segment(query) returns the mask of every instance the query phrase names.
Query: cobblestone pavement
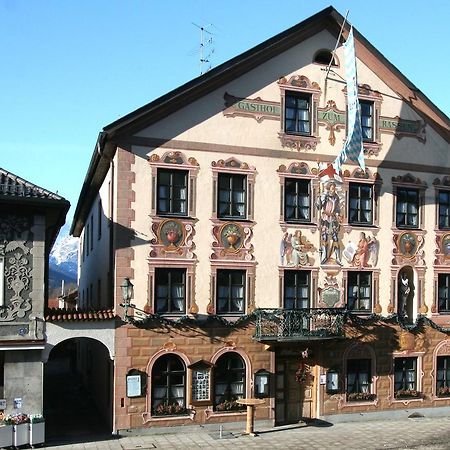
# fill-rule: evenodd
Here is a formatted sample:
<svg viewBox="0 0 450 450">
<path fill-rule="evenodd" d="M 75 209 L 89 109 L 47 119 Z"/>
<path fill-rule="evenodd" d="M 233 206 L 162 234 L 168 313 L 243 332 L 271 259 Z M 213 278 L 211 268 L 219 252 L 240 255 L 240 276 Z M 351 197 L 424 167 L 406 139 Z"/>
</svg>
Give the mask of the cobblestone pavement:
<svg viewBox="0 0 450 450">
<path fill-rule="evenodd" d="M 383 449 L 450 450 L 450 417 L 446 418 L 423 418 L 329 424 L 325 422 L 320 422 L 283 427 L 260 429 L 256 437 L 242 435 L 238 430 L 224 431 L 220 440 L 218 430 L 190 427 L 184 432 L 169 435 L 170 429 L 164 434 L 131 435 L 118 438 L 79 443 L 49 445 L 43 448 L 116 450 L 177 449 L 195 449 L 199 448 L 220 449 L 309 449 L 336 449 L 379 450 Z"/>
</svg>

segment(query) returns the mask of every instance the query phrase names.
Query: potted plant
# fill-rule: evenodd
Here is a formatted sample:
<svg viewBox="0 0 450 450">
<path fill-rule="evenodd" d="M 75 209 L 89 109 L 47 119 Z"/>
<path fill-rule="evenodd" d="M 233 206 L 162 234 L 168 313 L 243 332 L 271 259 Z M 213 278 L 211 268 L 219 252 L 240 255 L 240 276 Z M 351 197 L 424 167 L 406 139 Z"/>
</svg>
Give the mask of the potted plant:
<svg viewBox="0 0 450 450">
<path fill-rule="evenodd" d="M 442 387 L 438 388 L 437 395 L 439 397 L 450 397 L 450 387 L 446 386 L 440 386 Z"/>
<path fill-rule="evenodd" d="M 347 396 L 347 401 L 351 402 L 370 401 L 374 401 L 376 398 L 376 394 L 371 393 L 367 392 L 352 392 L 354 393 L 349 393 Z"/>
<path fill-rule="evenodd" d="M 236 400 L 225 400 L 215 406 L 215 410 L 219 412 L 224 412 L 239 411 L 245 409 L 245 407 L 244 406 L 239 404 Z"/>
<path fill-rule="evenodd" d="M 28 431 L 29 416 L 22 413 L 18 413 L 13 415 L 9 415 L 4 419 L 6 423 L 13 426 L 13 445 L 16 447 L 30 443 L 29 442 L 29 429 Z"/>
<path fill-rule="evenodd" d="M 418 391 L 414 389 L 400 389 L 395 392 L 394 397 L 397 399 L 410 399 L 421 398 L 422 394 Z"/>
<path fill-rule="evenodd" d="M 4 420 L 2 419 L 0 422 L 0 446 L 1 448 L 8 447 L 13 445 L 13 425 L 8 423 Z"/>
<path fill-rule="evenodd" d="M 44 417 L 40 414 L 33 414 L 29 415 L 29 425 L 29 430 L 30 442 L 29 442 L 31 446 L 44 443 L 45 441 L 45 421 Z"/>
<path fill-rule="evenodd" d="M 169 404 L 161 403 L 154 408 L 154 415 L 158 416 L 173 415 L 182 415 L 187 413 L 187 409 L 184 406 L 180 405 L 176 402 L 175 403 Z"/>
</svg>

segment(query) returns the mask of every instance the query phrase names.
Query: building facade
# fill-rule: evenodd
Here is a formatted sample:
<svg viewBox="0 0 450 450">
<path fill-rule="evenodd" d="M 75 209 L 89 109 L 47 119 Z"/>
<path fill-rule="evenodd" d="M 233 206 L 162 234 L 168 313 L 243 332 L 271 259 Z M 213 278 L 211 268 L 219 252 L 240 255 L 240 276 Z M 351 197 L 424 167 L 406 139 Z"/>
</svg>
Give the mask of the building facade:
<svg viewBox="0 0 450 450">
<path fill-rule="evenodd" d="M 357 413 L 421 407 L 450 406 L 450 222 L 449 119 L 419 91 L 355 29 L 355 39 L 366 171 L 345 163 L 340 178 L 322 169 L 336 158 L 346 138 L 346 96 L 343 46 L 332 53 L 344 18 L 331 7 L 102 129 L 100 133 L 76 210 L 71 233 L 81 237 L 79 290 L 82 305 L 112 306 L 122 319 L 115 331 L 113 429 L 237 421 L 246 418 L 238 399 L 264 397 L 266 403 L 256 409 L 257 418 L 280 424 L 347 413 Z M 127 279 L 135 286 L 131 302 L 123 295 L 121 287 Z"/>
<path fill-rule="evenodd" d="M 44 362 L 43 355 L 46 343 L 46 328 L 44 318 L 44 309 L 47 296 L 48 269 L 49 253 L 59 231 L 64 222 L 70 203 L 60 196 L 37 186 L 5 170 L 0 168 L 0 344 L 0 395 L 3 400 L 2 412 L 6 414 L 22 413 L 33 414 L 43 414 L 43 372 Z"/>
</svg>

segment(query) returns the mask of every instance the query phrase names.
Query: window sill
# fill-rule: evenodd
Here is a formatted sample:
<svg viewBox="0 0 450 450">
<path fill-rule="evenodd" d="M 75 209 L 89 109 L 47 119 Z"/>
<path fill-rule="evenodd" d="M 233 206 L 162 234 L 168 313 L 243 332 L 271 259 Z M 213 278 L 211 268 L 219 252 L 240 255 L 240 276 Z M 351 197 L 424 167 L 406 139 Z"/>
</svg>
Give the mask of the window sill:
<svg viewBox="0 0 450 450">
<path fill-rule="evenodd" d="M 278 133 L 279 138 L 281 142 L 282 147 L 293 149 L 298 151 L 303 150 L 311 150 L 315 151 L 318 143 L 320 142 L 320 138 L 312 135 L 293 134 L 289 134 L 283 131 Z"/>
<path fill-rule="evenodd" d="M 177 415 L 153 415 L 149 412 L 142 413 L 143 423 L 157 423 L 167 421 L 176 422 L 176 421 L 180 422 L 188 420 L 193 421 L 195 416 L 195 410 L 191 409 L 188 413 Z"/>
<path fill-rule="evenodd" d="M 308 222 L 292 221 L 280 220 L 279 223 L 282 227 L 291 228 L 296 228 L 303 229 L 301 228 L 313 229 L 317 229 L 317 223 L 313 222 Z"/>
<path fill-rule="evenodd" d="M 245 415 L 246 415 L 246 410 L 236 411 L 215 411 L 210 409 L 206 409 L 205 412 L 205 416 L 206 420 L 209 420 L 213 418 L 235 417 L 241 417 Z"/>
</svg>

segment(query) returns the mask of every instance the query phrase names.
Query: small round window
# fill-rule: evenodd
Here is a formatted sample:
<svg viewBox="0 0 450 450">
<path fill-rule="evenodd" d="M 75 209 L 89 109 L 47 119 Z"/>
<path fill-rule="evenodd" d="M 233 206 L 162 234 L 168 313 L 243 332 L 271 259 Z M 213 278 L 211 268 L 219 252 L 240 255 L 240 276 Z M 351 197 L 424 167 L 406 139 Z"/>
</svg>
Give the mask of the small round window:
<svg viewBox="0 0 450 450">
<path fill-rule="evenodd" d="M 331 61 L 331 66 L 336 66 L 336 60 L 331 51 L 327 50 L 320 50 L 315 54 L 314 58 L 314 62 L 320 64 L 325 65 L 329 65 Z"/>
</svg>

